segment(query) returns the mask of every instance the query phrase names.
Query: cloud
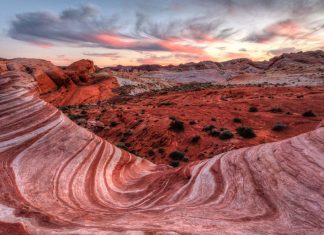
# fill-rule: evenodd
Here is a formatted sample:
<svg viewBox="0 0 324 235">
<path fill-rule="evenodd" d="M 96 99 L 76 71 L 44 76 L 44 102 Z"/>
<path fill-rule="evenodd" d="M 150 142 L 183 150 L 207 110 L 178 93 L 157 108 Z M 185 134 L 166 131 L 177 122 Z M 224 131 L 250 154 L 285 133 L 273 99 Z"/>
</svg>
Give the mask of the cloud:
<svg viewBox="0 0 324 235">
<path fill-rule="evenodd" d="M 252 33 L 247 36 L 242 40 L 245 41 L 259 43 L 264 43 L 268 42 L 277 37 L 283 37 L 291 39 L 299 38 L 303 38 L 307 33 L 307 31 L 301 27 L 298 23 L 290 19 L 282 21 L 270 25 L 265 28 L 262 33 Z"/>
<path fill-rule="evenodd" d="M 190 39 L 211 40 L 207 35 L 192 35 L 197 29 L 197 33 L 209 32 L 216 26 L 214 22 L 208 22 L 204 23 L 196 19 L 191 20 L 189 25 L 181 25 L 183 34 L 176 34 L 178 28 L 172 23 L 163 25 L 157 24 L 149 24 L 144 15 L 138 14 L 136 22 L 134 26 L 137 31 L 138 35 L 133 35 L 129 33 L 122 32 L 118 26 L 118 18 L 114 17 L 106 18 L 100 15 L 98 9 L 92 5 L 83 5 L 76 8 L 69 8 L 56 15 L 48 12 L 37 12 L 18 14 L 12 23 L 8 35 L 15 39 L 25 41 L 39 46 L 52 45 L 55 43 L 69 43 L 81 47 L 99 47 L 113 49 L 120 49 L 140 51 L 167 51 L 198 54 L 205 54 L 204 50 L 199 46 L 188 45 L 184 40 L 180 40 L 187 36 L 186 40 Z"/>
<path fill-rule="evenodd" d="M 91 4 L 86 4 L 88 5 L 82 5 L 78 8 L 71 8 L 64 10 L 61 14 L 60 18 L 64 20 L 86 20 L 89 18 L 96 17 L 96 16 L 99 12 L 96 6 Z"/>
<path fill-rule="evenodd" d="M 15 19 L 12 22 L 8 34 L 12 38 L 33 43 L 41 43 L 46 44 L 54 42 L 80 43 L 88 43 L 92 44 L 96 42 L 91 40 L 91 35 L 96 33 L 99 31 L 113 31 L 116 27 L 113 19 L 99 18 L 96 11 L 93 6 L 89 5 L 64 10 L 59 16 L 48 12 L 36 12 L 17 14 Z M 110 28 L 106 28 L 108 24 Z"/>
<path fill-rule="evenodd" d="M 195 8 L 199 8 L 210 9 L 212 13 L 216 10 L 227 13 L 233 13 L 235 14 L 242 11 L 246 11 L 250 12 L 255 13 L 255 11 L 259 11 L 276 12 L 287 15 L 287 17 L 303 17 L 310 14 L 315 13 L 321 13 L 324 8 L 324 0 L 284 0 L 286 1 L 278 0 L 187 0 L 185 5 L 190 5 Z M 175 0 L 175 2 L 179 2 L 182 0 Z"/>
<path fill-rule="evenodd" d="M 135 30 L 134 34 L 140 37 L 145 36 L 158 39 L 181 39 L 192 40 L 200 43 L 211 42 L 215 42 L 220 41 L 233 35 L 238 32 L 231 27 L 222 28 L 223 21 L 214 16 L 203 16 L 190 18 L 186 19 L 168 20 L 163 23 L 159 22 L 160 23 L 154 22 L 154 20 L 147 15 L 143 13 L 137 12 L 136 15 Z"/>
</svg>

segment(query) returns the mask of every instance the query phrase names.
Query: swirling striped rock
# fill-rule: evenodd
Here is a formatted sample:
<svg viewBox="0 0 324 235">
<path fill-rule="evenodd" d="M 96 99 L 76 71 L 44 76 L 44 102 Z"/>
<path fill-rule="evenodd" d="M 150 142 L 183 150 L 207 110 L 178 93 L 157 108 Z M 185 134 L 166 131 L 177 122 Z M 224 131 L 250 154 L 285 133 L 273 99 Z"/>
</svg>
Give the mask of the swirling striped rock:
<svg viewBox="0 0 324 235">
<path fill-rule="evenodd" d="M 76 125 L 53 106 L 38 98 L 35 79 L 26 73 L 13 71 L 2 73 L 0 82 L 0 232 L 14 234 L 110 234 L 114 233 L 131 234 L 141 234 L 152 232 L 160 234 L 170 233 L 199 234 L 324 234 L 324 133 L 323 122 L 316 130 L 286 140 L 232 151 L 218 155 L 210 159 L 191 163 L 181 168 L 173 168 L 163 165 L 157 165 L 128 153 L 103 140 L 92 133 Z"/>
</svg>

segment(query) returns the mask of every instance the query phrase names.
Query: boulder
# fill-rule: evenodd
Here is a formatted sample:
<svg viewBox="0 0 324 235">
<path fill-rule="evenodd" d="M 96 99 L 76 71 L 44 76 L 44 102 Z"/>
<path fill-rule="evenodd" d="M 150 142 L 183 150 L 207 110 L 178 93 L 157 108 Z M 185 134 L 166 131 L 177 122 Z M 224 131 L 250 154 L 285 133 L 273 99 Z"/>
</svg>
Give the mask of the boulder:
<svg viewBox="0 0 324 235">
<path fill-rule="evenodd" d="M 70 76 L 72 80 L 76 83 L 88 82 L 91 78 L 91 75 L 96 72 L 96 68 L 93 62 L 94 61 L 83 59 L 73 63 L 67 67 L 66 66 L 65 72 Z"/>
</svg>

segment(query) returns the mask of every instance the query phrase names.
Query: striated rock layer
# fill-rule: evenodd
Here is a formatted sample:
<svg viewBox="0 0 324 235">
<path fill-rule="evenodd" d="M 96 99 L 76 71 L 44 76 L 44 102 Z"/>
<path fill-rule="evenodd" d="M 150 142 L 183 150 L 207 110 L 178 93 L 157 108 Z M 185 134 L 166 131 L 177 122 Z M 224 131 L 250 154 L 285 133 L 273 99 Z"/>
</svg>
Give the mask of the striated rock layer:
<svg viewBox="0 0 324 235">
<path fill-rule="evenodd" d="M 147 232 L 168 233 L 221 234 L 324 234 L 324 123 L 315 130 L 284 141 L 231 151 L 207 160 L 192 163 L 180 168 L 173 168 L 163 165 L 156 165 L 121 150 L 72 122 L 53 106 L 38 98 L 33 77 L 26 73 L 13 71 L 1 73 L 0 82 L 0 233 L 7 234 L 89 234 L 134 233 L 139 234 Z"/>
</svg>

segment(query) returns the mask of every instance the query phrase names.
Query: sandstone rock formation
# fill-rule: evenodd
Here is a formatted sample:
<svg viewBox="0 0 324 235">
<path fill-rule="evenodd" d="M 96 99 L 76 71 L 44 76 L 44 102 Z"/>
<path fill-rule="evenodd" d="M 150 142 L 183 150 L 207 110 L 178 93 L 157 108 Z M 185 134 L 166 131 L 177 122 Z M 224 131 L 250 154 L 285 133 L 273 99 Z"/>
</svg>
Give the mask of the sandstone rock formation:
<svg viewBox="0 0 324 235">
<path fill-rule="evenodd" d="M 17 59 L 7 60 L 1 61 L 1 66 L 0 71 L 19 71 L 26 72 L 30 74 L 35 78 L 38 83 L 39 91 L 42 93 L 53 91 L 60 87 L 64 85 L 67 86 L 69 83 L 69 78 L 64 72 L 64 71 L 50 62 L 45 60 L 37 59 L 15 58 Z"/>
<path fill-rule="evenodd" d="M 175 65 L 171 65 L 163 66 L 155 64 L 149 64 L 137 66 L 124 66 L 120 65 L 110 68 L 115 71 L 126 72 L 124 71 L 131 72 L 136 70 L 139 71 L 158 71 L 162 70 L 177 71 L 184 71 L 197 70 L 214 69 L 234 71 L 238 72 L 244 70 L 248 70 L 245 72 L 257 73 L 261 71 L 265 71 L 275 67 L 286 68 L 284 69 L 289 70 L 291 66 L 298 68 L 298 66 L 307 65 L 310 67 L 324 65 L 324 52 L 320 50 L 316 51 L 312 51 L 293 53 L 285 53 L 279 56 L 274 57 L 267 61 L 253 61 L 249 59 L 245 58 L 240 58 L 222 62 L 208 61 L 203 61 L 196 63 L 191 62 L 183 64 Z"/>
<path fill-rule="evenodd" d="M 13 71 L 17 71 L 29 74 L 33 76 L 37 82 L 37 88 L 42 98 L 50 102 L 55 105 L 62 105 L 86 103 L 95 103 L 100 100 L 108 99 L 114 95 L 113 89 L 119 88 L 119 86 L 115 77 L 109 72 L 95 72 L 99 69 L 94 66 L 92 61 L 86 60 L 78 61 L 74 63 L 66 70 L 64 70 L 48 61 L 39 59 L 16 58 L 11 60 L 4 59 L 0 59 L 0 72 Z M 81 81 L 84 77 L 87 82 Z"/>
<path fill-rule="evenodd" d="M 84 59 L 82 60 L 77 61 L 66 67 L 65 71 L 72 79 L 75 83 L 88 82 L 90 79 L 92 74 L 96 71 L 96 67 L 94 65 L 93 61 Z"/>
<path fill-rule="evenodd" d="M 186 64 L 162 66 L 158 65 L 122 66 L 118 66 L 109 68 L 104 68 L 117 72 L 116 76 L 123 78 L 130 78 L 129 80 L 133 81 L 144 87 L 146 86 L 145 82 L 154 79 L 158 81 L 166 81 L 169 85 L 173 86 L 195 82 L 197 83 L 228 84 L 238 85 L 239 84 L 278 84 L 292 86 L 298 85 L 301 86 L 315 86 L 324 84 L 324 51 L 313 51 L 284 54 L 266 61 L 254 61 L 244 58 L 235 59 L 223 62 L 208 61 L 204 61 L 196 63 L 191 62 Z M 131 78 L 136 73 L 136 79 Z"/>
<path fill-rule="evenodd" d="M 180 168 L 173 168 L 163 165 L 156 165 L 121 150 L 75 124 L 53 106 L 38 98 L 36 87 L 37 83 L 31 75 L 23 72 L 9 71 L 1 74 L 0 85 L 0 230 L 10 229 L 17 234 L 104 234 L 133 232 L 138 234 L 150 232 L 163 233 L 226 234 L 324 234 L 324 122 L 313 131 L 282 141 L 228 152 L 209 159 L 192 163 Z"/>
</svg>

